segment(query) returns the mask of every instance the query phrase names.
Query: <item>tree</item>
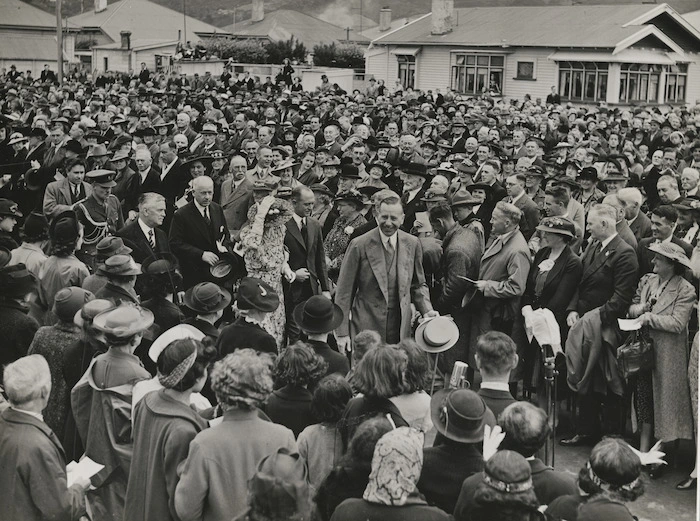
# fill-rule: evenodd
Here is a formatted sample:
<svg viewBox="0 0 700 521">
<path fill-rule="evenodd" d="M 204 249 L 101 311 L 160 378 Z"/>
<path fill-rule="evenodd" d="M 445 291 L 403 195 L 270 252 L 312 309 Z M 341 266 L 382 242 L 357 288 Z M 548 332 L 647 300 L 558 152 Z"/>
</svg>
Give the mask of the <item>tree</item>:
<svg viewBox="0 0 700 521">
<path fill-rule="evenodd" d="M 268 54 L 265 45 L 260 41 L 251 39 L 237 40 L 222 38 L 212 38 L 203 41 L 202 44 L 207 50 L 209 56 L 216 56 L 222 59 L 227 59 L 231 58 L 234 62 L 241 63 L 267 63 Z"/>
<path fill-rule="evenodd" d="M 364 52 L 362 48 L 354 44 L 340 44 L 333 43 L 329 44 L 319 44 L 314 47 L 314 64 L 320 66 L 326 66 L 363 69 L 365 65 L 364 58 Z"/>
<path fill-rule="evenodd" d="M 300 42 L 293 37 L 285 41 L 277 41 L 271 42 L 266 45 L 267 57 L 267 63 L 276 64 L 281 64 L 286 57 L 293 61 L 304 62 L 306 58 L 307 51 L 304 44 Z"/>
</svg>

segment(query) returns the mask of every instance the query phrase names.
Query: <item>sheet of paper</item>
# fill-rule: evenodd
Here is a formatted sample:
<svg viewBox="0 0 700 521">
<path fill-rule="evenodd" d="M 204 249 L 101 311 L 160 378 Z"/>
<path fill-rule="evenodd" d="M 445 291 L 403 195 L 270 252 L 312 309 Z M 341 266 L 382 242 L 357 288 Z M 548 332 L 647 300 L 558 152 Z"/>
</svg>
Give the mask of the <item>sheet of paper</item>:
<svg viewBox="0 0 700 521">
<path fill-rule="evenodd" d="M 89 479 L 103 469 L 104 465 L 97 463 L 88 457 L 84 457 L 80 462 L 71 461 L 67 466 L 67 483 L 68 487 L 72 486 L 79 478 Z"/>
<path fill-rule="evenodd" d="M 477 281 L 469 278 L 465 276 L 458 275 L 458 277 L 469 282 L 473 284 L 476 284 Z"/>
<path fill-rule="evenodd" d="M 639 330 L 642 326 L 641 320 L 639 318 L 635 319 L 618 319 L 619 328 L 623 331 L 632 331 Z"/>
</svg>

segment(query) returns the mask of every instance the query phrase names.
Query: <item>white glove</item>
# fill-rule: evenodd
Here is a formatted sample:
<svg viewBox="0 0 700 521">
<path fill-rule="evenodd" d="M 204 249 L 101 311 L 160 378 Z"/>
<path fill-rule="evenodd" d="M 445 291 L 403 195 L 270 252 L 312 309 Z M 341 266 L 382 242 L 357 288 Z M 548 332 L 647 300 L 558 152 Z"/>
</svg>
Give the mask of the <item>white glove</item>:
<svg viewBox="0 0 700 521">
<path fill-rule="evenodd" d="M 649 465 L 656 464 L 667 464 L 667 462 L 662 459 L 666 456 L 665 452 L 660 451 L 659 449 L 662 442 L 658 441 L 648 452 L 641 452 L 634 448 L 630 446 L 632 450 L 639 458 L 643 466 Z"/>
<path fill-rule="evenodd" d="M 483 457 L 484 461 L 487 461 L 497 452 L 500 445 L 505 437 L 505 434 L 499 425 L 494 426 L 492 430 L 489 425 L 486 425 L 483 443 Z"/>
</svg>

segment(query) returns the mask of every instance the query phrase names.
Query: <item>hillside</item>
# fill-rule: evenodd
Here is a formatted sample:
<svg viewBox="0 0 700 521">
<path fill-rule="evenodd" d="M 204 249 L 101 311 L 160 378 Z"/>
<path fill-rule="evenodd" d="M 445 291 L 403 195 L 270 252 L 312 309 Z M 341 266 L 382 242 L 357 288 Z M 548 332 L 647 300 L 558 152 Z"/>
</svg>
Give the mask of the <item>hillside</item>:
<svg viewBox="0 0 700 521">
<path fill-rule="evenodd" d="M 379 10 L 383 7 L 391 7 L 394 19 L 430 12 L 431 0 L 337 0 L 333 2 L 326 0 L 265 0 L 265 10 L 286 9 L 294 9 L 314 15 L 339 26 L 360 29 L 360 16 L 377 21 Z M 250 0 L 151 0 L 157 3 L 181 11 L 185 5 L 187 14 L 219 27 L 223 27 L 236 22 L 250 18 Z M 570 5 L 572 0 L 455 0 L 455 7 L 517 6 Z M 92 9 L 93 4 L 92 0 L 63 0 L 64 8 L 64 16 L 71 16 Z M 681 13 L 700 9 L 700 0 L 670 0 L 666 2 Z M 635 0 L 576 0 L 575 3 L 592 5 L 601 4 L 625 4 L 654 3 Z M 55 4 L 47 0 L 28 0 L 31 4 L 53 13 Z"/>
</svg>

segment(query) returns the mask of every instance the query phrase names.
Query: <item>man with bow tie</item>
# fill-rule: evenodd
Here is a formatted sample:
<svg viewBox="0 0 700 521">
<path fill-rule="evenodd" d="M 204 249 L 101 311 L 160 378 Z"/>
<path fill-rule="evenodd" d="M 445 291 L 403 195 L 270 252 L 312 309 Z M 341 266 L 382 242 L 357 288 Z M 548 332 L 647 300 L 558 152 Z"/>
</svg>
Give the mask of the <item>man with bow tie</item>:
<svg viewBox="0 0 700 521">
<path fill-rule="evenodd" d="M 619 335 L 616 320 L 625 316 L 634 296 L 638 278 L 638 262 L 635 250 L 618 235 L 616 225 L 618 211 L 608 204 L 599 204 L 590 209 L 588 216 L 588 228 L 592 238 L 582 257 L 583 273 L 579 287 L 568 306 L 567 325 L 571 328 L 567 344 L 567 379 L 570 386 L 578 393 L 579 418 L 575 436 L 561 441 L 562 445 L 573 446 L 595 443 L 602 423 L 600 415 L 603 403 L 605 404 L 605 416 L 609 421 L 611 430 L 621 433 L 619 424 L 620 390 L 612 387 L 605 368 L 610 362 L 603 349 L 586 353 L 583 349 L 575 349 L 571 339 L 578 336 L 578 330 L 592 324 L 590 331 L 583 330 L 583 335 L 591 344 L 609 338 L 618 345 Z M 611 367 L 610 374 L 618 372 L 616 367 Z M 577 364 L 579 352 L 583 360 Z"/>
</svg>

